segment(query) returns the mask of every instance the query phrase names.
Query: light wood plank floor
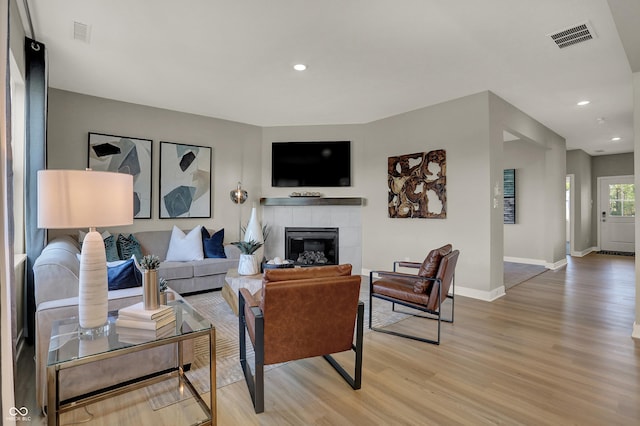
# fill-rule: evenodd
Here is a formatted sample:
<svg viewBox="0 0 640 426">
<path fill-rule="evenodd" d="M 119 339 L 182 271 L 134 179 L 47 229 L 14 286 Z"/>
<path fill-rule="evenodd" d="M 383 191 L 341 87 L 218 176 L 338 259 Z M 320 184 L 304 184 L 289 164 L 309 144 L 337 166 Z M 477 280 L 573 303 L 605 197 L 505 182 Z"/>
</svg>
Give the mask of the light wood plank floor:
<svg viewBox="0 0 640 426">
<path fill-rule="evenodd" d="M 290 362 L 265 374 L 265 413 L 255 415 L 244 381 L 218 389 L 218 420 L 220 425 L 372 425 L 451 425 L 455 424 L 552 425 L 640 425 L 640 343 L 630 338 L 634 315 L 634 258 L 591 254 L 583 258 L 569 258 L 568 266 L 557 271 L 548 271 L 511 289 L 504 297 L 491 303 L 460 297 L 456 299 L 456 320 L 454 325 L 444 324 L 441 346 L 436 346 L 375 332 L 365 334 L 363 382 L 361 391 L 353 391 L 322 358 Z M 118 408 L 136 414 L 136 424 L 168 424 L 159 419 L 162 410 L 146 417 L 142 413 L 149 405 L 130 397 L 129 402 L 118 402 Z M 436 325 L 431 321 L 411 317 L 393 326 L 416 334 Z M 349 365 L 351 354 L 339 354 L 337 358 Z M 95 424 L 116 424 L 116 420 L 107 418 Z M 100 411 L 110 411 L 104 405 Z"/>
</svg>

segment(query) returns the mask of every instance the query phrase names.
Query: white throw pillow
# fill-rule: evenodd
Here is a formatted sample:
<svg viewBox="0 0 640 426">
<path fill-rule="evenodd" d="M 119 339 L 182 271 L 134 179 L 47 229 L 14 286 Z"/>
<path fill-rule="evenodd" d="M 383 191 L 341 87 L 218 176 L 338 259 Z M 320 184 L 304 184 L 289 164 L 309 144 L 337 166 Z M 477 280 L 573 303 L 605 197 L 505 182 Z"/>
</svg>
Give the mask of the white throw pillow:
<svg viewBox="0 0 640 426">
<path fill-rule="evenodd" d="M 204 258 L 201 231 L 201 225 L 197 226 L 187 234 L 174 225 L 166 257 L 166 261 L 186 261 L 203 260 Z"/>
</svg>

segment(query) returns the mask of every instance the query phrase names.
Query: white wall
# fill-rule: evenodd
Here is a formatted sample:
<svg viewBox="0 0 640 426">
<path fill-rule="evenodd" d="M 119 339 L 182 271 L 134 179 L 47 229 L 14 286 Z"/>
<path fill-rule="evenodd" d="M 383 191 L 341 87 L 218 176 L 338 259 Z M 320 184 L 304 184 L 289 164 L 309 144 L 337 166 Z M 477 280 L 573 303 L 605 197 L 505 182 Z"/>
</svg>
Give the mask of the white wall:
<svg viewBox="0 0 640 426">
<path fill-rule="evenodd" d="M 230 201 L 229 192 L 235 188 L 239 180 L 243 182 L 243 188 L 248 191 L 249 199 L 242 207 L 242 216 L 246 224 L 251 206 L 259 199 L 261 191 L 260 179 L 261 161 L 261 128 L 251 125 L 110 100 L 50 88 L 48 108 L 48 169 L 83 169 L 87 167 L 88 149 L 88 133 L 93 132 L 149 139 L 153 139 L 152 172 L 152 219 L 136 219 L 132 226 L 112 229 L 128 232 L 133 231 L 171 229 L 174 223 L 184 229 L 189 229 L 197 225 L 203 225 L 215 229 L 225 228 L 225 242 L 235 241 L 238 237 L 238 207 Z M 164 141 L 212 147 L 212 219 L 159 219 L 159 153 L 160 141 Z M 55 235 L 62 231 L 53 231 L 49 234 Z"/>
<path fill-rule="evenodd" d="M 544 240 L 537 237 L 545 225 L 547 217 L 544 207 L 544 199 L 545 187 L 541 179 L 545 171 L 545 149 L 537 144 L 521 140 L 504 142 L 504 169 L 516 169 L 516 224 L 504 224 L 504 256 L 515 261 L 544 264 Z"/>
</svg>

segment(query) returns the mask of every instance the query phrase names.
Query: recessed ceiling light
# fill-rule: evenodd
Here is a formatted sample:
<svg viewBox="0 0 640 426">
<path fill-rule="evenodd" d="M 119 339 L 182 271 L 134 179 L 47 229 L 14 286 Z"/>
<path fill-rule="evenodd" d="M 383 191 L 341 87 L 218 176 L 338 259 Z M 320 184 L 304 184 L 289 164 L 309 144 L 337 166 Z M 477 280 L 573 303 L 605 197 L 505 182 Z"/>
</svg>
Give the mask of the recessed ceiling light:
<svg viewBox="0 0 640 426">
<path fill-rule="evenodd" d="M 613 137 L 612 136 L 611 141 L 619 141 L 623 138 L 619 137 Z"/>
<path fill-rule="evenodd" d="M 295 64 L 293 68 L 298 71 L 302 71 L 306 70 L 307 66 L 303 64 Z"/>
<path fill-rule="evenodd" d="M 577 103 L 578 106 L 584 106 L 589 104 L 591 102 L 587 100 L 584 100 Z"/>
</svg>

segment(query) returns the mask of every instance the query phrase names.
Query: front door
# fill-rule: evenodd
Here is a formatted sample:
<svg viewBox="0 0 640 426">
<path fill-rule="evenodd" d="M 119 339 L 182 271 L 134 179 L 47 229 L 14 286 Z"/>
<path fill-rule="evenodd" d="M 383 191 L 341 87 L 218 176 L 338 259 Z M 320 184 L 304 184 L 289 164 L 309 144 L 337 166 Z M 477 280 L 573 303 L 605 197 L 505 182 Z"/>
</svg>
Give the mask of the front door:
<svg viewBox="0 0 640 426">
<path fill-rule="evenodd" d="M 599 178 L 599 198 L 600 202 L 599 211 L 600 249 L 607 251 L 635 252 L 635 201 L 634 180 L 633 176 L 619 176 L 613 177 Z"/>
</svg>

